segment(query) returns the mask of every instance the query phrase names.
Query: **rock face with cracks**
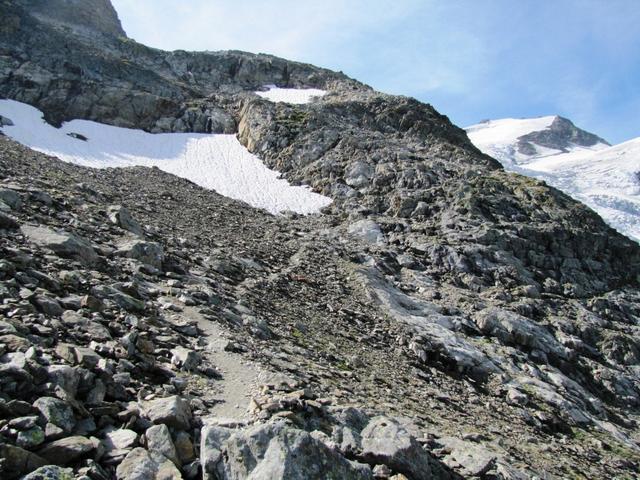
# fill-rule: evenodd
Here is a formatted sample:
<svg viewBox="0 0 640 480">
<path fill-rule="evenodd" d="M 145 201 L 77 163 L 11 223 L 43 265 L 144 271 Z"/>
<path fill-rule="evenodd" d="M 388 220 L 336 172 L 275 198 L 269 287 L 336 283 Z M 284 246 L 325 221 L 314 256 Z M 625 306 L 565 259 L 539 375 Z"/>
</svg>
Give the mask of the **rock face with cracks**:
<svg viewBox="0 0 640 480">
<path fill-rule="evenodd" d="M 338 73 L 269 56 L 234 52 L 192 53 L 155 51 L 126 38 L 108 2 L 69 2 L 68 8 L 45 9 L 43 1 L 0 2 L 0 95 L 39 106 L 53 124 L 76 117 L 156 132 L 183 131 L 236 133 L 241 143 L 292 182 L 304 182 L 335 201 L 320 215 L 274 217 L 152 168 L 94 170 L 62 163 L 0 136 L 0 478 L 74 475 L 83 478 L 487 478 L 633 478 L 639 471 L 638 425 L 640 345 L 638 341 L 640 247 L 607 227 L 592 211 L 542 183 L 504 172 L 496 161 L 478 152 L 459 129 L 431 107 L 412 99 L 381 94 Z M 327 93 L 307 104 L 273 103 L 252 93 L 266 84 L 325 89 Z"/>
</svg>

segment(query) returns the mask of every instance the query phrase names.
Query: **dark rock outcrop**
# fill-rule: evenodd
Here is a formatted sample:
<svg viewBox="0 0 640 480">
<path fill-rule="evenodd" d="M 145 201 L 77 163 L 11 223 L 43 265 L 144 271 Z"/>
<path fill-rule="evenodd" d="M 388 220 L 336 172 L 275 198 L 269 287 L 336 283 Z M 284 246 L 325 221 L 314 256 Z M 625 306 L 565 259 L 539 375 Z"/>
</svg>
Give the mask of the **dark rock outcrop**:
<svg viewBox="0 0 640 480">
<path fill-rule="evenodd" d="M 557 116 L 549 127 L 544 130 L 530 133 L 519 138 L 517 145 L 518 151 L 524 154 L 535 154 L 536 151 L 533 145 L 537 145 L 543 147 L 564 152 L 568 151 L 569 148 L 577 146 L 587 147 L 591 147 L 599 143 L 607 145 L 611 145 L 607 141 L 594 134 L 581 129 L 577 127 L 569 120 L 563 117 Z"/>
</svg>

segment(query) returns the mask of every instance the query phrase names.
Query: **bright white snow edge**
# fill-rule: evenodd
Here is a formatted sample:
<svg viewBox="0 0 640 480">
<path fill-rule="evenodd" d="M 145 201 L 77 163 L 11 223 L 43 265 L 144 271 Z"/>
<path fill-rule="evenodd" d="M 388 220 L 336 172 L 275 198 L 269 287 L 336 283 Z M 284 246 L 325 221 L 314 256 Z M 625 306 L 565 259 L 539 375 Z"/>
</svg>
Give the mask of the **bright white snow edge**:
<svg viewBox="0 0 640 480">
<path fill-rule="evenodd" d="M 522 156 L 516 152 L 517 138 L 531 132 L 547 129 L 555 117 L 551 116 L 534 119 L 509 119 L 495 120 L 474 125 L 466 129 L 470 140 L 482 151 L 500 161 L 506 170 L 542 180 L 587 205 L 598 213 L 609 225 L 640 243 L 640 180 L 637 175 L 640 170 L 640 138 L 610 147 L 600 143 L 591 147 L 574 147 L 565 152 L 539 147 L 536 155 Z"/>
<path fill-rule="evenodd" d="M 58 129 L 46 123 L 41 112 L 34 107 L 11 100 L 0 100 L 0 115 L 9 118 L 15 125 L 2 127 L 2 131 L 11 138 L 33 149 L 59 158 L 64 161 L 80 165 L 97 168 L 136 166 L 155 166 L 165 171 L 187 179 L 205 188 L 214 190 L 220 194 L 266 210 L 273 214 L 288 211 L 304 214 L 316 213 L 331 203 L 332 199 L 313 192 L 307 186 L 292 186 L 275 171 L 268 169 L 258 158 L 243 147 L 234 135 L 217 134 L 213 135 L 186 133 L 150 134 L 143 131 L 116 127 L 85 120 L 74 120 L 64 124 Z M 69 136 L 70 133 L 80 134 L 89 140 L 85 141 Z"/>
<path fill-rule="evenodd" d="M 316 89 L 312 88 L 306 89 L 280 88 L 273 85 L 265 85 L 264 87 L 268 89 L 267 91 L 255 91 L 256 94 L 272 102 L 281 102 L 293 104 L 305 104 L 310 102 L 315 97 L 320 97 L 328 93 L 324 90 Z"/>
</svg>

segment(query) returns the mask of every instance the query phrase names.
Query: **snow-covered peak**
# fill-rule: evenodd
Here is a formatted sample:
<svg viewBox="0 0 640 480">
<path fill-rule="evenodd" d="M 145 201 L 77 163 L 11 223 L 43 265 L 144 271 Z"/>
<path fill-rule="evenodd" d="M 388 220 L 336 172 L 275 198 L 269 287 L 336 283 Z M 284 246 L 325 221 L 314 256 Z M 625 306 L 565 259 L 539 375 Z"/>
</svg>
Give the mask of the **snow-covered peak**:
<svg viewBox="0 0 640 480">
<path fill-rule="evenodd" d="M 155 166 L 165 171 L 192 181 L 205 188 L 212 189 L 225 196 L 242 201 L 275 214 L 285 211 L 292 211 L 303 214 L 315 213 L 331 203 L 331 199 L 313 192 L 306 186 L 292 186 L 276 172 L 266 167 L 261 160 L 241 145 L 236 136 L 219 134 L 211 135 L 187 133 L 152 134 L 143 131 L 116 127 L 89 121 L 75 120 L 63 124 L 61 128 L 55 128 L 44 121 L 42 112 L 31 106 L 10 100 L 0 100 L 0 116 L 9 120 L 1 128 L 4 134 L 23 144 L 36 150 L 59 158 L 64 161 L 94 168 L 137 166 Z"/>
<path fill-rule="evenodd" d="M 640 241 L 640 137 L 612 147 L 600 137 L 575 127 L 569 120 L 556 116 L 548 116 L 530 119 L 505 119 L 482 122 L 466 129 L 470 140 L 482 151 L 500 161 L 505 169 L 543 180 L 592 208 L 610 225 L 630 237 Z"/>
<path fill-rule="evenodd" d="M 272 102 L 281 102 L 293 104 L 305 104 L 311 102 L 313 98 L 322 96 L 328 93 L 324 90 L 310 88 L 306 89 L 284 88 L 280 88 L 274 85 L 265 85 L 266 91 L 257 91 L 256 94 Z"/>
<path fill-rule="evenodd" d="M 590 151 L 600 150 L 609 146 L 607 142 L 593 134 L 580 129 L 567 119 L 559 116 L 545 116 L 528 119 L 516 119 L 510 118 L 486 121 L 469 127 L 466 130 L 471 141 L 483 152 L 503 162 L 508 162 L 522 165 L 541 158 L 573 152 Z"/>
</svg>

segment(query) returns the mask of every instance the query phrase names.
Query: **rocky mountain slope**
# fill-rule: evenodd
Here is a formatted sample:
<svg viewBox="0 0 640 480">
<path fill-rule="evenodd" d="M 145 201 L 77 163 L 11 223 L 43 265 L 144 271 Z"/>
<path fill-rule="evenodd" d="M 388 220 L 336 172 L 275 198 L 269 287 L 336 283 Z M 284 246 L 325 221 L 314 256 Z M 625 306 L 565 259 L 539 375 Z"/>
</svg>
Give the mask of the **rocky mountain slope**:
<svg viewBox="0 0 640 480">
<path fill-rule="evenodd" d="M 417 478 L 635 478 L 640 467 L 638 416 L 640 346 L 638 342 L 640 247 L 606 225 L 593 211 L 540 181 L 504 171 L 497 161 L 481 153 L 446 117 L 416 100 L 379 93 L 338 73 L 267 56 L 235 52 L 197 53 L 157 51 L 120 36 L 112 13 L 90 23 L 62 10 L 46 20 L 34 1 L 2 1 L 0 7 L 0 96 L 37 106 L 53 125 L 77 118 L 154 132 L 235 133 L 241 144 L 293 184 L 304 183 L 334 201 L 319 216 L 271 215 L 155 168 L 93 169 L 59 161 L 0 136 L 0 356 L 0 470 L 3 478 L 43 478 L 117 478 L 123 480 L 155 478 Z M 275 102 L 254 93 L 267 85 L 322 89 L 328 93 L 306 104 Z"/>
<path fill-rule="evenodd" d="M 610 225 L 636 241 L 640 241 L 640 139 L 635 139 L 613 146 L 595 135 L 575 127 L 571 122 L 560 117 L 543 117 L 532 119 L 506 119 L 483 122 L 466 129 L 472 142 L 481 150 L 499 160 L 506 169 L 544 181 L 591 207 Z"/>
</svg>

